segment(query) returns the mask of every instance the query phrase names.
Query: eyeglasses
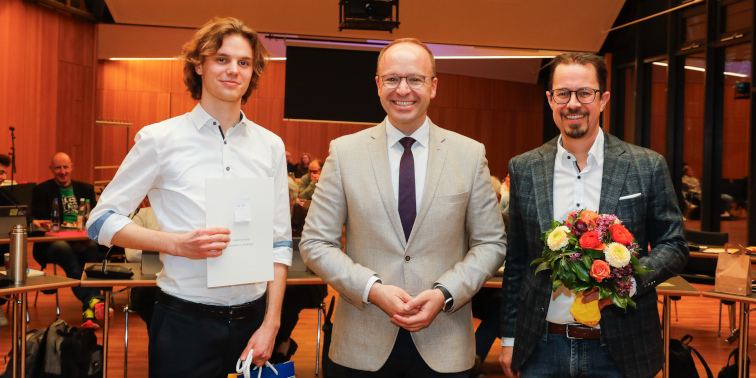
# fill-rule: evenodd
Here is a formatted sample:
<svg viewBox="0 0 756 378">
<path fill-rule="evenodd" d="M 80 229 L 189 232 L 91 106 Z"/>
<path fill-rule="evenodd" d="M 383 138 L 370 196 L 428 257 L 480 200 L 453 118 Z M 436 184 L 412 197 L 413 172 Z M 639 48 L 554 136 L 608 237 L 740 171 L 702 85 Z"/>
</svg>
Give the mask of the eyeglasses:
<svg viewBox="0 0 756 378">
<path fill-rule="evenodd" d="M 309 170 L 309 173 L 312 174 L 317 174 L 321 172 L 321 170 Z"/>
<path fill-rule="evenodd" d="M 601 91 L 597 89 L 587 88 L 581 88 L 573 91 L 566 89 L 556 89 L 550 91 L 551 96 L 555 103 L 560 104 L 568 104 L 574 92 L 579 103 L 586 104 L 592 103 L 595 100 L 596 94 Z"/>
<path fill-rule="evenodd" d="M 423 87 L 427 79 L 429 78 L 433 79 L 436 76 L 427 76 L 416 74 L 414 74 L 403 77 L 396 75 L 392 74 L 388 75 L 379 76 L 383 85 L 387 88 L 392 89 L 397 88 L 400 84 L 402 79 L 405 79 L 408 86 L 413 89 L 419 89 Z"/>
</svg>

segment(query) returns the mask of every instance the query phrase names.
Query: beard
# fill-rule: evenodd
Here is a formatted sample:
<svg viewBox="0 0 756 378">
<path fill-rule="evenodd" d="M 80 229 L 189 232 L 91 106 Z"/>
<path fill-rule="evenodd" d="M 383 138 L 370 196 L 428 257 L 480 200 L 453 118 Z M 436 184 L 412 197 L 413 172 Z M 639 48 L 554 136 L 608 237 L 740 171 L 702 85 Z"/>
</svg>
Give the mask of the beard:
<svg viewBox="0 0 756 378">
<path fill-rule="evenodd" d="M 587 119 L 589 115 L 587 113 L 579 112 L 569 112 L 562 116 L 575 115 L 583 115 L 587 116 L 582 120 L 585 121 L 575 124 L 568 124 L 563 126 L 562 129 L 565 135 L 573 139 L 579 139 L 587 135 L 589 130 L 589 120 Z"/>
</svg>

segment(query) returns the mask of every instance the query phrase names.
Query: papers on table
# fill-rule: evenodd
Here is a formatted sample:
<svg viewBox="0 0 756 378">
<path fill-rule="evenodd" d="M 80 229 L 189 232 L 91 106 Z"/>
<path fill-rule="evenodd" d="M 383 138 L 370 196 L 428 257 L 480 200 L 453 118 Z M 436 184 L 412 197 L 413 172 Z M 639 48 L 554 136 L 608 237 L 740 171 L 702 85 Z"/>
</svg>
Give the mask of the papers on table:
<svg viewBox="0 0 756 378">
<path fill-rule="evenodd" d="M 264 178 L 206 179 L 206 227 L 226 227 L 230 229 L 230 243 L 221 256 L 207 259 L 207 273 L 208 287 L 215 287 L 273 281 L 273 178 Z"/>
<path fill-rule="evenodd" d="M 33 277 L 44 276 L 45 274 L 43 271 L 27 268 L 27 277 Z M 4 267 L 0 267 L 0 274 L 8 276 L 5 268 Z"/>
</svg>

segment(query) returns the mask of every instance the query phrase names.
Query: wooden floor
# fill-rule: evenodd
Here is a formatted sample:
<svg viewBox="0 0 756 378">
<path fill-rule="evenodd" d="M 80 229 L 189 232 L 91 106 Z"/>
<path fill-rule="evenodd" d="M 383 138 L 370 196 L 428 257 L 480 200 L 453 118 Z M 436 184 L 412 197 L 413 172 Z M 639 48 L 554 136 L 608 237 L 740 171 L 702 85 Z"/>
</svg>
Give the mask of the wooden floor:
<svg viewBox="0 0 756 378">
<path fill-rule="evenodd" d="M 691 344 L 701 352 L 716 376 L 718 372 L 726 363 L 727 356 L 737 343 L 729 345 L 717 336 L 718 301 L 704 298 L 683 297 L 678 303 L 677 312 L 680 321 L 675 321 L 675 312 L 672 313 L 672 337 L 679 338 L 686 334 L 691 334 L 694 338 Z M 317 315 L 317 310 L 303 310 L 299 323 L 292 336 L 300 346 L 293 358 L 299 378 L 315 377 L 315 347 Z M 108 377 L 124 377 L 124 315 L 122 309 L 126 303 L 125 292 L 114 296 L 116 312 L 111 326 Z M 145 325 L 138 316 L 130 316 L 129 325 L 128 377 L 147 377 L 147 337 Z M 33 307 L 34 293 L 30 293 L 29 298 L 30 304 L 29 309 L 31 320 L 28 328 L 44 328 L 55 320 L 55 295 L 40 294 L 38 304 Z M 81 320 L 80 304 L 73 295 L 70 289 L 63 289 L 60 294 L 62 309 L 61 317 L 72 325 L 79 325 Z M 497 358 L 501 348 L 495 344 L 484 364 L 484 368 L 490 377 L 503 377 Z M 10 327 L 0 327 L 0 354 L 5 355 L 10 349 Z M 756 318 L 751 321 L 750 334 L 756 336 Z M 0 372 L 5 370 L 5 361 L 0 358 Z M 694 285 L 704 291 L 712 287 L 705 285 Z M 723 317 L 726 334 L 727 332 L 726 308 Z M 756 377 L 756 369 L 752 369 L 751 377 Z M 750 352 L 750 359 L 756 359 L 754 352 Z M 52 269 L 48 268 L 48 274 L 52 274 Z M 97 336 L 101 343 L 101 332 Z M 751 350 L 756 349 L 751 343 Z M 699 369 L 704 377 L 703 369 Z"/>
</svg>

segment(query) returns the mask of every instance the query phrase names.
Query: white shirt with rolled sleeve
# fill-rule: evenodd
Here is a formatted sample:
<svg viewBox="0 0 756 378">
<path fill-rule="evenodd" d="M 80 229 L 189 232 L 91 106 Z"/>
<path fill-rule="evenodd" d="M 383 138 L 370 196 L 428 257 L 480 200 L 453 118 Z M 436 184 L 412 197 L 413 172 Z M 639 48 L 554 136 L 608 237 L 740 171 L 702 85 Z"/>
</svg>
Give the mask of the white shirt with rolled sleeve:
<svg viewBox="0 0 756 378">
<path fill-rule="evenodd" d="M 292 244 L 286 164 L 284 144 L 278 136 L 247 119 L 242 111 L 240 122 L 228 130 L 224 138 L 218 124 L 198 103 L 191 112 L 162 122 L 144 127 L 135 138 L 136 143 L 124 160 L 114 178 L 104 191 L 97 206 L 91 212 L 87 227 L 90 238 L 99 244 L 110 245 L 113 236 L 131 221 L 128 217 L 148 193 L 150 201 L 163 232 L 180 233 L 205 228 L 205 180 L 209 178 L 244 178 L 273 177 L 274 185 L 273 262 L 290 266 L 292 259 Z M 266 291 L 267 283 L 208 288 L 206 259 L 193 259 L 161 253 L 164 269 L 157 279 L 157 285 L 166 293 L 192 302 L 226 306 L 247 303 L 261 297 Z"/>
</svg>

